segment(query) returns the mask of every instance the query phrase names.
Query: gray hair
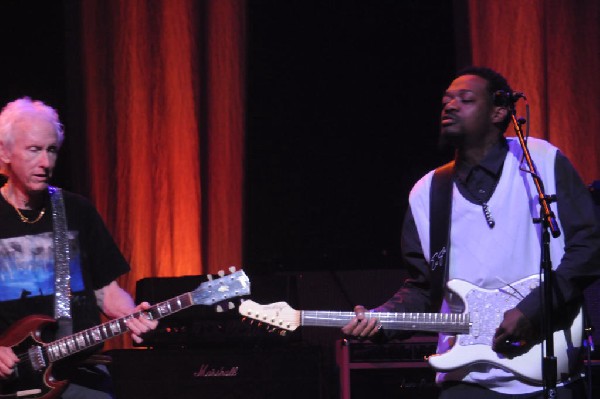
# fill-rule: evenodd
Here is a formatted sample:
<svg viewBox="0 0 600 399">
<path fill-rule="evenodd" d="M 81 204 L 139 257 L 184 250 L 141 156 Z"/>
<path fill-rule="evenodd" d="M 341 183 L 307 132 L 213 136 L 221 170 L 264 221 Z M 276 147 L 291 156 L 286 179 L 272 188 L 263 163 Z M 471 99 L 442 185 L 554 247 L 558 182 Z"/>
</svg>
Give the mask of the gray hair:
<svg viewBox="0 0 600 399">
<path fill-rule="evenodd" d="M 13 132 L 13 127 L 16 122 L 24 118 L 33 116 L 45 119 L 53 125 L 58 137 L 59 147 L 64 139 L 64 131 L 63 126 L 60 122 L 58 114 L 56 110 L 40 101 L 32 99 L 28 97 L 23 97 L 9 103 L 4 107 L 0 113 L 0 141 L 5 145 L 10 144 L 14 141 Z"/>
</svg>

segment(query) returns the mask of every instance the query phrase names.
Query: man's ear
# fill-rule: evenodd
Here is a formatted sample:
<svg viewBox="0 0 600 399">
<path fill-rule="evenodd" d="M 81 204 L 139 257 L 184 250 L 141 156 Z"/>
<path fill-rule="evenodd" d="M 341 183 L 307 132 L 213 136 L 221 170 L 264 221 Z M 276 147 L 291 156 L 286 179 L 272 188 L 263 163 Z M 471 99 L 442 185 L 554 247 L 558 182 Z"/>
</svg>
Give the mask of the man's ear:
<svg viewBox="0 0 600 399">
<path fill-rule="evenodd" d="M 507 117 L 509 112 L 508 108 L 504 106 L 494 106 L 494 108 L 492 114 L 492 121 L 494 124 L 503 122 Z"/>
<path fill-rule="evenodd" d="M 10 164 L 10 149 L 8 148 L 7 147 L 5 143 L 0 142 L 0 161 L 5 164 Z"/>
</svg>

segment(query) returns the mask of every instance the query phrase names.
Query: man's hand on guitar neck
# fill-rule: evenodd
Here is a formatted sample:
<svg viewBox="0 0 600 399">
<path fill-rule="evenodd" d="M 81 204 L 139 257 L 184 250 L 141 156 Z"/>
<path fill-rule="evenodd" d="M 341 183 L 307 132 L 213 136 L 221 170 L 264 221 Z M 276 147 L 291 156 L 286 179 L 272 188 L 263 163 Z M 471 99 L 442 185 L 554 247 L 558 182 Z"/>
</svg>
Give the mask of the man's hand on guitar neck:
<svg viewBox="0 0 600 399">
<path fill-rule="evenodd" d="M 151 320 L 143 316 L 139 316 L 141 317 L 127 321 L 127 325 L 131 331 L 131 336 L 134 341 L 139 344 L 143 341 L 142 334 L 156 328 L 158 324 L 158 320 Z M 138 312 L 149 309 L 152 306 L 147 302 L 143 302 L 135 307 L 134 312 Z"/>
<path fill-rule="evenodd" d="M 531 323 L 523 314 L 519 309 L 515 307 L 509 310 L 504 313 L 504 318 L 497 330 L 496 330 L 493 342 L 493 350 L 509 357 L 519 355 L 526 352 L 536 343 L 536 334 Z"/>
<path fill-rule="evenodd" d="M 135 307 L 132 297 L 118 285 L 117 281 L 114 281 L 101 289 L 102 293 L 101 295 L 102 299 L 103 312 L 108 316 L 112 318 L 120 318 L 138 312 L 149 309 L 151 306 L 146 301 L 136 306 Z M 137 343 L 141 343 L 143 340 L 141 336 L 143 333 L 156 328 L 158 324 L 158 320 L 151 320 L 143 316 L 137 318 L 128 320 L 127 325 L 131 332 L 132 339 Z M 98 292 L 95 294 L 98 296 Z"/>
<path fill-rule="evenodd" d="M 0 379 L 5 379 L 11 376 L 14 370 L 14 367 L 18 361 L 17 357 L 11 348 L 2 346 L 0 346 Z"/>
<path fill-rule="evenodd" d="M 342 332 L 347 335 L 360 339 L 370 338 L 377 334 L 381 330 L 381 325 L 376 317 L 366 318 L 367 309 L 360 305 L 356 305 L 354 309 L 356 316 L 346 325 L 342 328 Z"/>
</svg>

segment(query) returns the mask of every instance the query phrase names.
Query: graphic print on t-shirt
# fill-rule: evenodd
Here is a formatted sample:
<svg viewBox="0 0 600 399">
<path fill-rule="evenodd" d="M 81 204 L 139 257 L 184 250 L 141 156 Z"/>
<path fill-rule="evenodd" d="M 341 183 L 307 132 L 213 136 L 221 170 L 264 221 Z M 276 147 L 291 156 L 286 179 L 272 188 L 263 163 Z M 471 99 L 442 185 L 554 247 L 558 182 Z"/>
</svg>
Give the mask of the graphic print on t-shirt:
<svg viewBox="0 0 600 399">
<path fill-rule="evenodd" d="M 6 301 L 29 297 L 54 294 L 55 289 L 53 235 L 52 231 L 42 234 L 0 239 L 0 301 Z M 68 232 L 69 239 L 70 257 L 70 276 L 71 292 L 83 291 L 84 287 L 81 270 L 80 255 L 77 232 Z"/>
</svg>

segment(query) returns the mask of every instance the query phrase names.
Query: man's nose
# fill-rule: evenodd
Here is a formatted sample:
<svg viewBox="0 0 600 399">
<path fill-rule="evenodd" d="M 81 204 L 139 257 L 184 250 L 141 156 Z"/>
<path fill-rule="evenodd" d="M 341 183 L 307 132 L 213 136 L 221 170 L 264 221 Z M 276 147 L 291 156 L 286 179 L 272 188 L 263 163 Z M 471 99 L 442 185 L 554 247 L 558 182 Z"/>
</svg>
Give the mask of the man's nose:
<svg viewBox="0 0 600 399">
<path fill-rule="evenodd" d="M 444 107 L 444 111 L 458 110 L 458 102 L 456 99 L 452 99 L 446 103 Z"/>
<path fill-rule="evenodd" d="M 39 162 L 41 167 L 45 169 L 49 169 L 52 165 L 52 161 L 50 153 L 47 151 L 42 151 L 40 155 Z"/>
</svg>

